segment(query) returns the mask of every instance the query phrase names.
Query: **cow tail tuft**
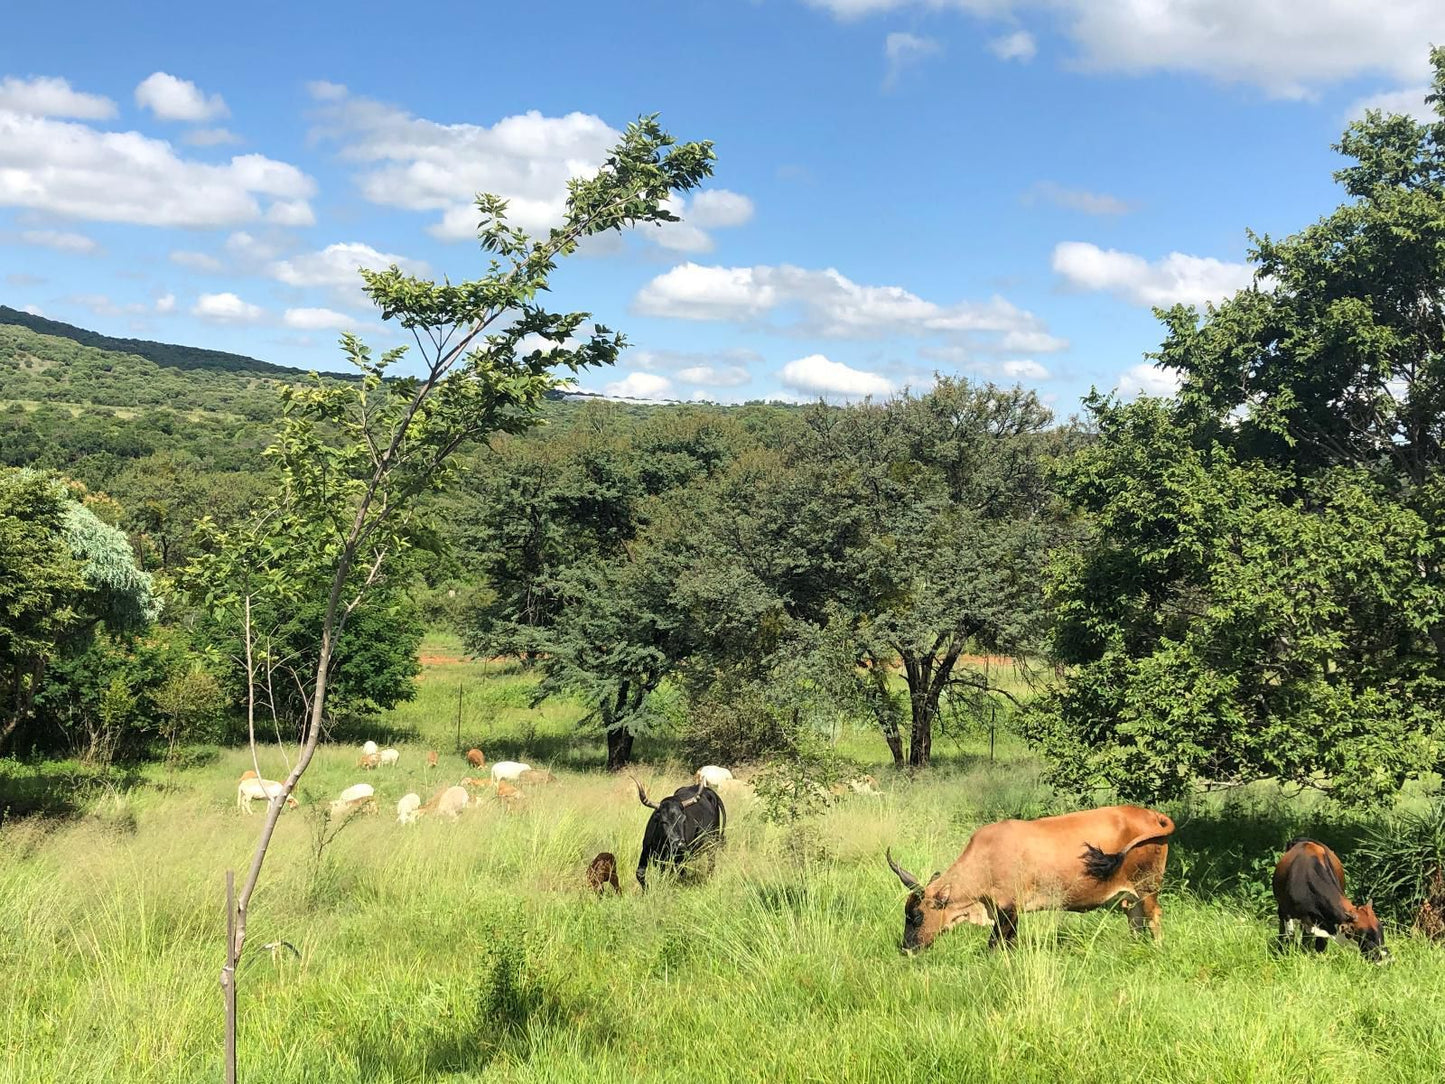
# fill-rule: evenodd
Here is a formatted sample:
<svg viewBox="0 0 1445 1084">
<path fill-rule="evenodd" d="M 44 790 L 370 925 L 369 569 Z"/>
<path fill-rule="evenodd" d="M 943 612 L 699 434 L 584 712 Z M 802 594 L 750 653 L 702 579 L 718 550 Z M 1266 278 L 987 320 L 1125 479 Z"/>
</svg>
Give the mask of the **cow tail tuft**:
<svg viewBox="0 0 1445 1084">
<path fill-rule="evenodd" d="M 1121 867 L 1127 850 L 1113 853 L 1108 853 L 1093 845 L 1086 842 L 1082 857 L 1086 873 L 1095 879 L 1102 881 L 1111 878 Z"/>
</svg>

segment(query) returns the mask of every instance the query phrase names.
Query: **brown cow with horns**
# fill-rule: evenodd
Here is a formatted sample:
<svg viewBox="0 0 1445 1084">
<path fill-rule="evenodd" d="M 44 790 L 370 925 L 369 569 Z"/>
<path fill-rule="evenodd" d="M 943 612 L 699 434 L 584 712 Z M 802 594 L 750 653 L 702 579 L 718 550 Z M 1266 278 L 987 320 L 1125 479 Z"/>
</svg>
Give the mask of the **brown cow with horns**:
<svg viewBox="0 0 1445 1084">
<path fill-rule="evenodd" d="M 1113 806 L 1027 821 L 1011 820 L 985 825 L 975 831 L 957 860 L 946 872 L 936 873 L 926 886 L 887 856 L 891 868 L 910 892 L 906 904 L 902 951 L 911 953 L 928 946 L 941 933 L 963 922 L 993 927 L 989 947 L 1014 943 L 1020 912 L 1054 909 L 1081 912 L 1121 903 L 1127 910 L 1131 927 L 1137 932 L 1147 923 L 1156 941 L 1162 937 L 1158 896 L 1174 824 L 1166 814 L 1136 806 Z"/>
</svg>

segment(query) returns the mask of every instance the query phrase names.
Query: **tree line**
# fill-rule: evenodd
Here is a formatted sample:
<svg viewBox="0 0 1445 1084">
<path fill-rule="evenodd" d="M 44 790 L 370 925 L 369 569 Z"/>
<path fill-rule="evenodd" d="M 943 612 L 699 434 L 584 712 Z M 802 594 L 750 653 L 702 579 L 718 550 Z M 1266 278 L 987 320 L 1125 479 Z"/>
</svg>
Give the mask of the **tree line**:
<svg viewBox="0 0 1445 1084">
<path fill-rule="evenodd" d="M 1433 50 L 1435 121 L 1369 112 L 1341 137 L 1343 205 L 1293 236 L 1252 238 L 1256 283 L 1215 307 L 1160 310 L 1165 339 L 1153 359 L 1180 379 L 1177 395 L 1128 401 L 1092 393 L 1080 419 L 1059 423 L 1032 392 L 940 376 L 932 388 L 853 405 L 640 408 L 602 403 L 547 405 L 541 384 L 446 445 L 447 485 L 418 487 L 390 568 L 366 603 L 379 616 L 365 635 L 400 647 L 354 665 L 355 692 L 335 712 L 373 710 L 406 691 L 406 666 L 388 668 L 425 621 L 451 621 L 472 651 L 515 655 L 538 672 L 537 696 L 578 696 L 618 768 L 656 726 L 678 727 L 692 748 L 733 756 L 825 758 L 816 736 L 837 719 L 867 720 L 895 764 L 924 767 L 950 711 L 978 694 L 982 677 L 959 662 L 970 653 L 1008 654 L 1038 662 L 1038 695 L 1011 707 L 1018 730 L 1042 752 L 1059 787 L 1152 800 L 1267 778 L 1370 803 L 1441 767 L 1440 705 L 1445 677 L 1445 53 Z M 237 628 L 214 615 L 246 562 L 219 560 L 257 515 L 274 515 L 275 481 L 308 453 L 324 451 L 341 479 L 366 476 L 365 433 L 346 428 L 364 396 L 411 389 L 361 357 L 362 380 L 318 386 L 266 423 L 283 435 L 230 504 L 181 466 L 126 483 L 123 467 L 108 474 L 109 522 L 122 526 L 162 592 L 173 591 L 193 648 L 236 643 Z M 105 618 L 69 513 L 29 514 L 27 500 L 105 510 L 99 487 L 78 495 L 41 473 L 13 471 L 0 495 L 0 564 L 16 569 L 49 546 L 61 558 L 45 575 L 74 618 L 70 632 L 40 624 L 0 636 L 6 702 L 32 713 L 10 727 L 38 726 L 35 667 L 57 672 L 95 638 L 136 634 Z M 412 326 L 442 326 L 460 298 L 424 296 L 400 278 L 372 284 Z M 282 657 L 305 656 L 322 615 L 272 601 L 254 615 L 274 633 L 293 622 Z M 528 381 L 555 365 L 606 362 L 623 344 L 605 333 L 575 352 L 528 354 Z M 483 244 L 525 262 L 523 244 L 498 225 Z M 356 493 L 343 487 L 322 519 L 270 521 L 339 524 Z M 558 344 L 577 328 L 519 309 Z M 361 618 L 336 637 L 339 679 Z M 233 663 L 217 664 L 220 682 L 237 688 Z M 391 678 L 367 690 L 368 668 Z"/>
</svg>

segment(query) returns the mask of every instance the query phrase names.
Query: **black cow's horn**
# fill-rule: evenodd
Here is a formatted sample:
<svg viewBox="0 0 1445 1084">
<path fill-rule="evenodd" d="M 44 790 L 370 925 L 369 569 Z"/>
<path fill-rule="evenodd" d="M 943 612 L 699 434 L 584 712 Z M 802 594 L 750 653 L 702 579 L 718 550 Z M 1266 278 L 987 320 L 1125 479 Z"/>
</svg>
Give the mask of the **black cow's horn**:
<svg viewBox="0 0 1445 1084">
<path fill-rule="evenodd" d="M 921 890 L 922 886 L 916 878 L 892 859 L 891 854 L 891 847 L 885 851 L 888 863 L 905 887 L 912 891 Z"/>
<path fill-rule="evenodd" d="M 630 776 L 636 786 L 640 802 L 645 806 L 649 808 L 656 809 L 657 807 L 655 803 L 649 800 L 641 783 L 634 776 Z"/>
</svg>

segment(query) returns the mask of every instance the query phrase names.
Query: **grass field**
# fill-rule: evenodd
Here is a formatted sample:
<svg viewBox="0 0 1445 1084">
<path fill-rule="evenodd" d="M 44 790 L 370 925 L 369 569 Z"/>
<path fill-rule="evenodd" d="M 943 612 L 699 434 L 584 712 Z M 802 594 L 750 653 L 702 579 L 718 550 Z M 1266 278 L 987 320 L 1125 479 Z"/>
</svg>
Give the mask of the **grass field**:
<svg viewBox="0 0 1445 1084">
<path fill-rule="evenodd" d="M 914 781 L 883 768 L 875 734 L 846 735 L 844 750 L 882 781 L 883 798 L 849 797 L 801 835 L 763 824 L 746 790 L 728 792 L 729 842 L 712 880 L 698 887 L 660 881 L 643 897 L 630 877 L 646 816 L 625 782 L 596 771 L 602 743 L 572 734 L 580 707 L 562 702 L 529 709 L 529 681 L 498 663 L 455 663 L 455 643 L 431 639 L 419 700 L 391 714 L 377 736 L 402 741 L 400 766 L 368 777 L 384 798 L 379 816 L 358 818 L 315 860 L 309 841 L 317 819 L 307 808 L 285 814 L 252 912 L 248 958 L 241 973 L 241 1060 L 243 1081 L 810 1081 L 1405 1082 L 1445 1080 L 1445 951 L 1390 930 L 1396 963 L 1380 969 L 1337 947 L 1320 957 L 1275 955 L 1265 876 L 1279 845 L 1302 828 L 1332 839 L 1351 830 L 1312 807 L 1257 793 L 1176 809 L 1161 947 L 1130 938 L 1123 915 L 1026 916 L 1018 951 L 988 953 L 983 930 L 963 927 L 914 959 L 899 955 L 902 890 L 882 860 L 885 846 L 923 875 L 950 862 L 978 823 L 1053 809 L 1034 760 L 1008 739 L 990 765 L 985 738 L 935 743 L 941 766 Z M 170 775 L 159 766 L 112 785 L 93 785 L 70 818 L 12 817 L 0 834 L 0 1081 L 104 1082 L 219 1080 L 224 869 L 244 866 L 261 819 L 236 814 L 233 782 L 249 761 L 240 750 L 223 750 Z M 489 802 L 452 823 L 397 824 L 388 809 L 405 790 L 429 791 L 466 773 L 455 751 L 458 684 L 462 687 L 463 744 L 555 768 L 560 785 L 532 790 L 516 813 Z M 302 787 L 321 799 L 362 778 L 351 746 L 324 749 Z M 597 901 L 580 890 L 582 869 L 599 849 L 617 853 L 626 893 Z M 661 738 L 642 740 L 640 778 L 666 792 L 689 773 Z M 60 771 L 0 762 L 9 789 L 42 788 Z M 438 771 L 424 769 L 426 749 L 443 753 Z M 284 939 L 301 957 L 260 948 Z M 273 750 L 263 765 L 268 775 L 284 770 Z"/>
</svg>

